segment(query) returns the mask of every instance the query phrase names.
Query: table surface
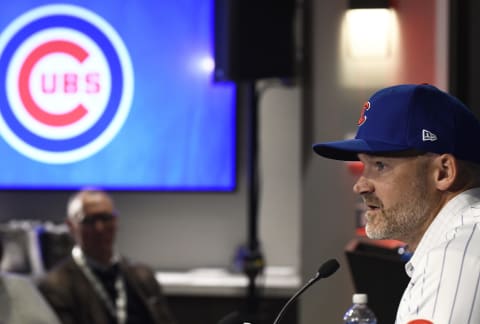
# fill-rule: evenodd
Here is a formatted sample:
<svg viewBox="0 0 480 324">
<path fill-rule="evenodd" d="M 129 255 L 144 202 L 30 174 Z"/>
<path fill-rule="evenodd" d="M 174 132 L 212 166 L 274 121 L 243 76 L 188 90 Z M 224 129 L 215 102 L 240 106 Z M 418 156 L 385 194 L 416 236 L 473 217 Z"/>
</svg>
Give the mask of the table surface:
<svg viewBox="0 0 480 324">
<path fill-rule="evenodd" d="M 210 296 L 240 296 L 245 294 L 245 289 L 248 284 L 248 278 L 242 273 L 233 273 L 223 268 L 199 268 L 180 272 L 174 271 L 160 271 L 156 273 L 156 278 L 160 283 L 166 295 L 187 295 L 191 296 L 195 295 Z M 262 288 L 263 295 L 273 297 L 290 297 L 300 286 L 301 279 L 299 275 L 293 267 L 278 267 L 272 266 L 265 268 L 264 273 L 257 278 L 257 286 Z"/>
</svg>

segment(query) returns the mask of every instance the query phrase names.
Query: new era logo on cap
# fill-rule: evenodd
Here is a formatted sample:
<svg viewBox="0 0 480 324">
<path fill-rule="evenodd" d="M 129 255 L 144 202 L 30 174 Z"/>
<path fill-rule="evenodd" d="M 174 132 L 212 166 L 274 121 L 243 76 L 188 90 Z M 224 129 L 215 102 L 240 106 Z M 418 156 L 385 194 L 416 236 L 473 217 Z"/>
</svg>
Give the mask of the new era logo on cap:
<svg viewBox="0 0 480 324">
<path fill-rule="evenodd" d="M 423 129 L 422 132 L 422 139 L 424 142 L 427 141 L 432 141 L 432 142 L 437 140 L 438 139 L 436 135 L 433 133 L 425 129 Z"/>
</svg>

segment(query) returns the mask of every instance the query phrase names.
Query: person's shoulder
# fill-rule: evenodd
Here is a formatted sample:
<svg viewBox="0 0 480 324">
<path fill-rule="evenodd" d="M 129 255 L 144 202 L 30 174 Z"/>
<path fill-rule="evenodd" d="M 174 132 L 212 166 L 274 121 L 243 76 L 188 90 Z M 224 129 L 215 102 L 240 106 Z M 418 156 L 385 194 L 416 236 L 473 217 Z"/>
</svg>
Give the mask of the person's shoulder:
<svg viewBox="0 0 480 324">
<path fill-rule="evenodd" d="M 37 284 L 40 286 L 52 284 L 68 284 L 71 280 L 72 272 L 76 271 L 75 265 L 71 257 L 68 257 L 62 260 L 37 280 Z"/>
<path fill-rule="evenodd" d="M 127 271 L 134 274 L 135 276 L 146 279 L 154 277 L 155 275 L 154 271 L 151 266 L 148 265 L 142 262 L 128 260 L 127 258 L 123 257 L 122 258 L 120 262 L 122 268 L 123 267 Z"/>
<path fill-rule="evenodd" d="M 126 274 L 128 276 L 134 280 L 134 281 L 147 283 L 152 284 L 150 283 L 154 282 L 158 283 L 155 276 L 155 272 L 152 267 L 142 262 L 136 261 L 132 261 L 125 259 L 127 258 L 122 258 L 120 262 L 120 266 Z"/>
<path fill-rule="evenodd" d="M 480 235 L 474 235 L 474 232 L 478 231 L 478 227 L 474 224 L 467 224 L 455 228 L 454 231 L 447 233 L 447 240 L 439 240 L 439 242 L 431 247 L 423 261 L 426 267 L 429 268 L 428 271 L 441 271 L 444 265 L 455 268 L 455 267 L 462 268 L 462 265 L 468 265 L 468 269 L 477 269 L 474 271 L 480 271 Z"/>
<path fill-rule="evenodd" d="M 134 285 L 142 291 L 147 296 L 152 300 L 156 300 L 161 303 L 163 296 L 163 290 L 160 283 L 157 279 L 155 272 L 152 267 L 144 263 L 140 262 L 131 262 L 124 258 L 123 257 L 120 264 L 120 268 L 123 269 L 125 277 L 129 283 Z"/>
</svg>

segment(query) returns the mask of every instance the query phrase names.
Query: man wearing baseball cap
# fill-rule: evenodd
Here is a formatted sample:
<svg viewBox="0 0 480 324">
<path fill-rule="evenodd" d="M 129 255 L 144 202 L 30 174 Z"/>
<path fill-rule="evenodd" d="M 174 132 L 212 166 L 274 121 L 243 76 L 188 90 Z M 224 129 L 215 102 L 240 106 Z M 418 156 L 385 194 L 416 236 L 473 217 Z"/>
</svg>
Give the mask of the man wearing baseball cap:
<svg viewBox="0 0 480 324">
<path fill-rule="evenodd" d="M 378 91 L 363 106 L 358 123 L 358 130 L 354 139 L 314 144 L 313 148 L 316 153 L 327 158 L 346 161 L 361 160 L 364 166 L 363 172 L 352 189 L 362 197 L 367 209 L 366 216 L 366 234 L 373 239 L 396 239 L 406 243 L 413 256 L 406 265 L 406 271 L 411 280 L 403 295 L 397 313 L 396 324 L 417 323 L 480 323 L 480 123 L 464 104 L 454 97 L 429 84 L 407 84 L 389 87 Z"/>
</svg>

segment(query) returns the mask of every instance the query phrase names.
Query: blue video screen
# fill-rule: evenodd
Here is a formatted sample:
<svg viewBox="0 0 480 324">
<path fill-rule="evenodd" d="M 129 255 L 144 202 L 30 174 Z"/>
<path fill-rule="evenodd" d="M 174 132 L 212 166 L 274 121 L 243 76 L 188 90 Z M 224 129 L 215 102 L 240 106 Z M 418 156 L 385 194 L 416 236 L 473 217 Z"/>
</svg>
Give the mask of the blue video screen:
<svg viewBox="0 0 480 324">
<path fill-rule="evenodd" d="M 111 190 L 144 191 L 233 191 L 236 186 L 236 91 L 234 83 L 217 83 L 213 81 L 214 18 L 213 0 L 137 1 L 96 0 L 68 1 L 15 0 L 1 4 L 0 20 L 0 190 L 66 190 L 89 186 L 96 186 Z"/>
</svg>

